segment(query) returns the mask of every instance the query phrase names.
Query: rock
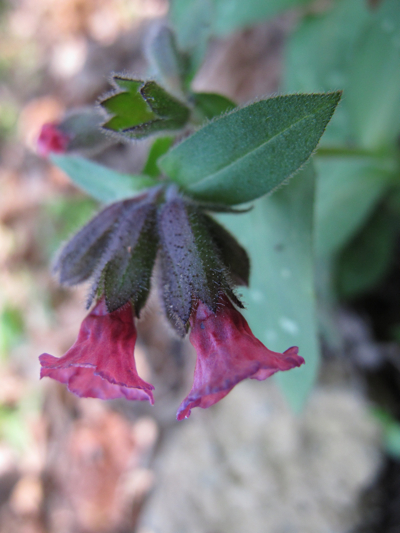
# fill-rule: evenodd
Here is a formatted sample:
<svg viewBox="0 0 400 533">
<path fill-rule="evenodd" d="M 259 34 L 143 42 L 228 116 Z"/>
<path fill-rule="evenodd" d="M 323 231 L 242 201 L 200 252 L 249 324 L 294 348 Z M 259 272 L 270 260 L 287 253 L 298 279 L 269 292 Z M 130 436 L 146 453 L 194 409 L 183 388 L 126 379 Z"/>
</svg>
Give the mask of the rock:
<svg viewBox="0 0 400 533">
<path fill-rule="evenodd" d="M 188 421 L 183 422 L 178 431 L 173 432 L 159 455 L 157 486 L 143 512 L 138 533 L 281 533 L 336 533 L 348 531 L 359 519 L 357 508 L 359 495 L 375 476 L 381 462 L 379 447 L 379 431 L 376 423 L 369 414 L 366 400 L 355 391 L 338 386 L 317 388 L 312 396 L 304 413 L 298 418 L 290 411 L 273 382 L 265 383 L 245 382 L 236 387 L 222 402 L 207 411 L 195 409 Z"/>
</svg>

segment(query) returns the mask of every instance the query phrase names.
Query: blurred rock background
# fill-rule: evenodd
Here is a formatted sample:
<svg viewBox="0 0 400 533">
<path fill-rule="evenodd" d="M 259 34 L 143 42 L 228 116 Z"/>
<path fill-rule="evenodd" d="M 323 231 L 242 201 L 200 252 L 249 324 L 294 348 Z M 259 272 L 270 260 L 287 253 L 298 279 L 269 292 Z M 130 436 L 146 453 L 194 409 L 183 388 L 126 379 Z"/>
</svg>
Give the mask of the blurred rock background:
<svg viewBox="0 0 400 533">
<path fill-rule="evenodd" d="M 140 323 L 138 348 L 135 354 L 141 376 L 156 385 L 155 408 L 118 401 L 78 400 L 55 382 L 39 381 L 38 355 L 44 351 L 60 356 L 72 345 L 84 315 L 85 289 L 65 291 L 50 276 L 51 259 L 60 244 L 96 211 L 97 204 L 78 191 L 61 171 L 35 155 L 35 143 L 42 124 L 60 117 L 66 109 L 92 103 L 107 89 L 109 72 L 124 70 L 145 76 L 146 68 L 142 45 L 150 26 L 167 13 L 167 0 L 2 0 L 0 4 L 0 533 L 244 533 L 343 533 L 361 528 L 369 511 L 368 523 L 380 522 L 389 467 L 382 444 L 382 433 L 367 396 L 369 383 L 360 360 L 381 358 L 383 348 L 372 341 L 368 324 L 357 315 L 342 315 L 347 354 L 328 354 L 323 365 L 320 382 L 303 414 L 296 416 L 290 412 L 273 381 L 240 384 L 225 400 L 208 411 L 195 410 L 188 421 L 175 423 L 176 408 L 189 389 L 195 356 L 189 343 L 178 340 L 161 319 L 155 294 Z M 279 90 L 282 47 L 286 36 L 296 22 L 295 12 L 278 19 L 212 43 L 204 65 L 194 83 L 198 90 L 218 91 L 242 102 Z M 110 147 L 100 158 L 120 170 L 139 171 L 146 153 L 146 143 Z M 377 492 L 369 488 L 378 479 Z"/>
</svg>

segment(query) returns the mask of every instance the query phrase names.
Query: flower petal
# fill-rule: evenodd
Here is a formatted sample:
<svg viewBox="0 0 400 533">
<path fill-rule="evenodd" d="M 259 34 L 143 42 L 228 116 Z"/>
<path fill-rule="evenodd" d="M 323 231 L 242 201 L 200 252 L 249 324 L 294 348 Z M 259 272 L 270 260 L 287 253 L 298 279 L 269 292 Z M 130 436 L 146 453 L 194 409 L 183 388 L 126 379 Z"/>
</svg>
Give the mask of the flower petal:
<svg viewBox="0 0 400 533">
<path fill-rule="evenodd" d="M 179 408 L 177 416 L 178 420 L 188 417 L 192 408 L 197 407 L 207 408 L 219 401 L 230 392 L 235 385 L 244 379 L 249 378 L 260 380 L 264 380 L 278 371 L 288 370 L 304 363 L 304 359 L 298 355 L 297 347 L 290 348 L 282 354 L 269 350 L 253 335 L 244 317 L 235 308 L 225 295 L 220 295 L 219 308 L 215 314 L 207 308 L 205 304 L 199 302 L 196 310 L 191 319 L 191 327 L 190 340 L 197 352 L 197 358 L 192 389 Z"/>
<path fill-rule="evenodd" d="M 124 397 L 131 400 L 147 400 L 152 404 L 154 403 L 152 391 L 154 387 L 140 378 L 137 373 L 133 353 L 137 335 L 130 303 L 114 313 L 108 313 L 104 302 L 102 299 L 82 323 L 77 340 L 64 356 L 58 359 L 48 354 L 42 354 L 39 358 L 41 365 L 41 377 L 50 377 L 68 385 L 68 390 L 81 397 L 94 397 L 104 399 L 120 398 Z"/>
</svg>

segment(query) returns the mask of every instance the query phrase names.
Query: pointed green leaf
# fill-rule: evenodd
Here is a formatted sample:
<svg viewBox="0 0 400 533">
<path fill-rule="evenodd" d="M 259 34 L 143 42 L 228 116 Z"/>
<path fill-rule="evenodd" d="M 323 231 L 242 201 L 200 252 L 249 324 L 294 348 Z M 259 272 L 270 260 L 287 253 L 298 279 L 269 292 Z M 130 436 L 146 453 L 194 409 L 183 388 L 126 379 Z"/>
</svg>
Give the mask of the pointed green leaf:
<svg viewBox="0 0 400 533">
<path fill-rule="evenodd" d="M 309 3 L 312 0 L 249 0 L 245 2 L 241 0 L 172 0 L 171 5 L 170 18 L 178 33 L 180 43 L 187 44 L 192 42 L 206 24 L 209 32 L 218 35 L 225 35 L 240 28 L 255 24 L 272 17 L 285 10 Z"/>
<path fill-rule="evenodd" d="M 286 44 L 284 67 L 284 90 L 291 93 L 302 92 L 333 91 L 339 88 L 343 90 L 346 97 L 349 83 L 348 76 L 349 66 L 354 50 L 355 45 L 365 27 L 371 18 L 371 12 L 368 8 L 366 0 L 338 0 L 329 5 L 328 9 L 304 18 L 296 30 L 289 38 Z M 347 98 L 345 98 L 335 113 L 321 141 L 321 145 L 331 142 L 340 142 L 349 137 L 349 122 Z"/>
<path fill-rule="evenodd" d="M 151 187 L 158 183 L 148 176 L 138 175 L 128 175 L 120 173 L 89 160 L 77 156 L 53 155 L 51 157 L 52 162 L 67 174 L 80 188 L 99 201 L 104 203 L 108 203 L 134 196 L 143 189 Z"/>
<path fill-rule="evenodd" d="M 300 410 L 316 380 L 319 366 L 319 349 L 317 337 L 313 263 L 312 234 L 314 192 L 314 174 L 312 165 L 308 164 L 288 185 L 270 196 L 256 201 L 253 211 L 240 215 L 225 215 L 218 217 L 233 233 L 249 253 L 252 264 L 249 289 L 242 289 L 244 300 L 248 306 L 245 315 L 254 334 L 270 349 L 281 352 L 294 345 L 298 346 L 300 355 L 304 357 L 306 364 L 299 368 L 277 374 L 278 381 L 293 410 Z"/>
<path fill-rule="evenodd" d="M 330 257 L 341 249 L 357 232 L 368 217 L 393 180 L 393 170 L 385 161 L 370 157 L 363 158 L 336 158 L 322 159 L 316 158 L 316 166 L 318 173 L 318 181 L 316 201 L 316 208 L 315 249 L 317 257 Z"/>
<path fill-rule="evenodd" d="M 358 141 L 365 147 L 383 147 L 394 142 L 400 131 L 400 2 L 396 0 L 385 0 L 381 5 L 374 18 L 358 42 L 349 71 L 349 87 L 346 93 L 351 115 L 353 129 Z"/>
<path fill-rule="evenodd" d="M 203 115 L 208 119 L 212 119 L 222 114 L 233 110 L 236 106 L 236 104 L 226 97 L 222 95 L 213 93 L 194 93 L 193 96 L 195 107 L 200 110 Z"/>
<path fill-rule="evenodd" d="M 237 204 L 252 200 L 272 191 L 301 167 L 311 155 L 317 144 L 339 101 L 341 94 L 337 93 L 281 96 L 260 101 L 233 112 L 207 125 L 167 153 L 160 161 L 160 167 L 170 178 L 178 183 L 189 193 L 201 200 L 230 204 Z"/>
<path fill-rule="evenodd" d="M 262 21 L 270 18 L 287 9 L 306 4 L 311 0 L 248 0 L 244 2 L 243 0 L 213 0 L 215 8 L 213 32 L 218 35 L 225 35 L 239 28 L 245 27 Z"/>
<path fill-rule="evenodd" d="M 183 80 L 187 64 L 187 58 L 178 50 L 174 33 L 169 27 L 162 25 L 156 28 L 148 42 L 145 50 L 150 66 L 152 72 L 165 88 L 175 94 L 182 95 L 183 84 Z"/>
<path fill-rule="evenodd" d="M 211 35 L 211 25 L 213 18 L 213 0 L 174 0 L 170 5 L 169 18 L 176 34 L 178 46 L 181 50 L 187 53 L 188 60 L 187 71 L 185 78 L 186 87 L 188 86 L 195 75 L 203 60 L 207 49 L 208 41 Z"/>
<path fill-rule="evenodd" d="M 374 288 L 386 273 L 393 257 L 394 247 L 396 240 L 396 229 L 391 218 L 386 211 L 378 209 L 357 235 L 351 240 L 339 256 L 336 266 L 336 286 L 340 296 L 346 299 L 353 298 Z"/>
<path fill-rule="evenodd" d="M 158 159 L 168 151 L 171 146 L 173 142 L 173 137 L 161 137 L 156 139 L 153 143 L 150 150 L 147 161 L 143 169 L 143 173 L 154 178 L 160 175 L 160 170 L 158 167 Z"/>
</svg>

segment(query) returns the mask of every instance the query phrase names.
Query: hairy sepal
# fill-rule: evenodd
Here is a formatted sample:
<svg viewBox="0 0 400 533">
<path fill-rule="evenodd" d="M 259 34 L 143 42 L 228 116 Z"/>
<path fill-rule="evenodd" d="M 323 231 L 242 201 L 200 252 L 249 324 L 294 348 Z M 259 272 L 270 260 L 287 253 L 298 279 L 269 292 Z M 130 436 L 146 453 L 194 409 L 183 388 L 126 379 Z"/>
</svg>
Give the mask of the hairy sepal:
<svg viewBox="0 0 400 533">
<path fill-rule="evenodd" d="M 53 272 L 59 276 L 59 280 L 63 285 L 72 286 L 84 282 L 92 276 L 101 258 L 108 247 L 117 222 L 123 212 L 124 208 L 122 202 L 118 202 L 107 207 L 98 214 L 87 224 L 62 248 L 55 261 L 53 267 Z"/>
<path fill-rule="evenodd" d="M 154 81 L 135 80 L 121 75 L 113 75 L 112 82 L 116 90 L 108 94 L 99 103 L 110 117 L 102 126 L 104 130 L 126 139 L 140 139 L 161 131 L 182 129 L 188 121 L 190 116 L 190 109 L 177 98 L 169 93 Z"/>
<path fill-rule="evenodd" d="M 177 332 L 182 336 L 186 335 L 189 325 L 189 320 L 195 303 L 200 300 L 212 311 L 216 312 L 220 291 L 226 292 L 239 306 L 239 301 L 233 293 L 232 284 L 228 271 L 221 258 L 215 243 L 211 237 L 202 215 L 193 204 L 186 202 L 181 197 L 176 197 L 163 205 L 160 209 L 158 217 L 158 228 L 160 239 L 160 247 L 162 294 L 166 313 L 169 320 Z"/>
</svg>

